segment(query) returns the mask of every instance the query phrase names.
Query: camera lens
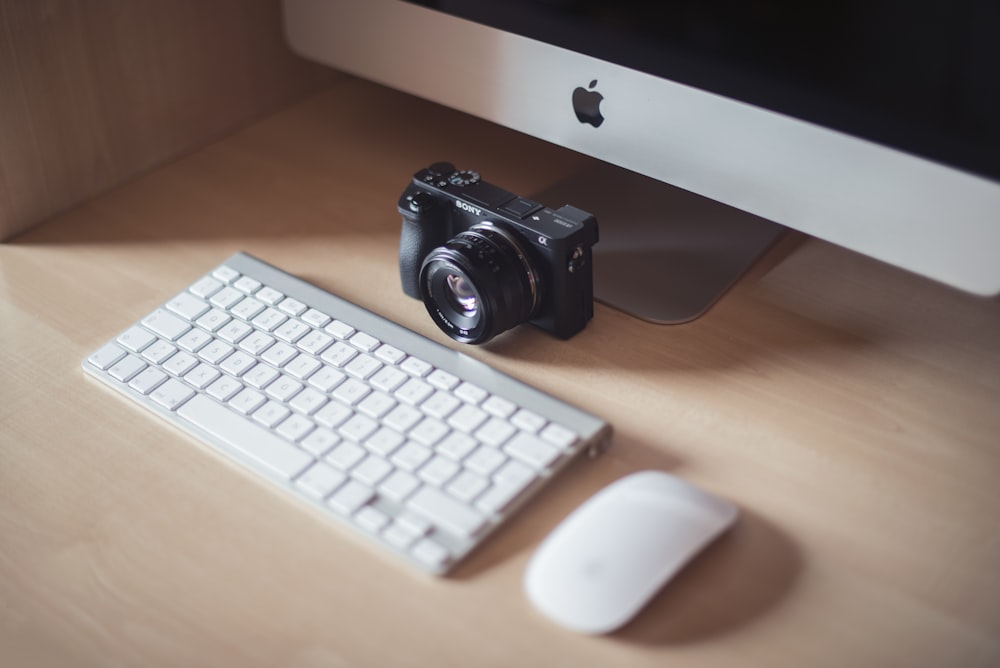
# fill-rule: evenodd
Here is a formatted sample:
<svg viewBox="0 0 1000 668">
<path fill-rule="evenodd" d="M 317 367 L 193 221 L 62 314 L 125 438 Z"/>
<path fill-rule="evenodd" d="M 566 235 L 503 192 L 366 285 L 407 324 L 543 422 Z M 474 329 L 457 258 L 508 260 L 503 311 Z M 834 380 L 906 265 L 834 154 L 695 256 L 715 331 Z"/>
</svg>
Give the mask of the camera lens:
<svg viewBox="0 0 1000 668">
<path fill-rule="evenodd" d="M 539 297 L 538 273 L 513 233 L 491 222 L 482 222 L 460 233 L 442 246 L 431 251 L 424 260 L 420 275 L 421 294 L 428 313 L 444 332 L 459 342 L 479 344 L 529 319 L 537 308 Z"/>
</svg>

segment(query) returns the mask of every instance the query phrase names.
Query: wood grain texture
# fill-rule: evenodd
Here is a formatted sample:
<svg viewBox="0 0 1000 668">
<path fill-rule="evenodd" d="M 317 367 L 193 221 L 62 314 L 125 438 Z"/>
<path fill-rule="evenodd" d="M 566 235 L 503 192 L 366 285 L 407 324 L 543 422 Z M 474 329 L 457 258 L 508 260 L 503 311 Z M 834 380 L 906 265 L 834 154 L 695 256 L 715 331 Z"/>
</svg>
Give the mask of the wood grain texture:
<svg viewBox="0 0 1000 668">
<path fill-rule="evenodd" d="M 0 241 L 170 159 L 198 147 L 315 90 L 335 76 L 331 72 L 292 55 L 283 41 L 279 0 L 113 0 L 94 2 L 79 0 L 0 0 Z"/>
<path fill-rule="evenodd" d="M 414 169 L 447 158 L 527 196 L 581 168 L 581 157 L 487 123 L 346 77 L 325 92 L 84 204 L 0 247 L 0 611 L 0 646 L 13 665 L 276 666 L 811 666 L 988 667 L 1000 664 L 1000 494 L 1000 309 L 997 301 L 966 296 L 822 242 L 790 237 L 702 319 L 668 328 L 642 323 L 598 303 L 589 327 L 567 343 L 525 326 L 468 353 L 606 418 L 616 429 L 613 448 L 599 458 L 574 465 L 447 580 L 425 578 L 320 519 L 83 376 L 79 362 L 113 335 L 236 250 L 245 250 L 449 345 L 417 302 L 401 294 L 397 268 L 399 224 L 395 201 Z M 563 516 L 606 483 L 643 467 L 665 469 L 735 500 L 744 511 L 739 525 L 673 581 L 633 623 L 611 637 L 585 638 L 558 629 L 530 609 L 520 582 L 531 552 Z"/>
</svg>

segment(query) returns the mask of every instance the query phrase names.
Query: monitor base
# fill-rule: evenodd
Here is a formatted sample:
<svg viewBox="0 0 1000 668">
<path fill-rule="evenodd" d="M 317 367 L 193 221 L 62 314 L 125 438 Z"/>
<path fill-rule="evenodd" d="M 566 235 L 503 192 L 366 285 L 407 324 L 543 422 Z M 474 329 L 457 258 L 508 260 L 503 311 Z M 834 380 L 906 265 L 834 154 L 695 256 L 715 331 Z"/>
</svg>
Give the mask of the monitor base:
<svg viewBox="0 0 1000 668">
<path fill-rule="evenodd" d="M 594 287 L 597 300 L 641 319 L 660 324 L 679 324 L 691 321 L 704 314 L 777 240 L 787 228 L 770 221 L 673 186 L 606 164 L 600 164 L 532 196 L 554 209 L 567 203 L 593 213 L 598 219 L 599 241 L 594 248 Z"/>
</svg>

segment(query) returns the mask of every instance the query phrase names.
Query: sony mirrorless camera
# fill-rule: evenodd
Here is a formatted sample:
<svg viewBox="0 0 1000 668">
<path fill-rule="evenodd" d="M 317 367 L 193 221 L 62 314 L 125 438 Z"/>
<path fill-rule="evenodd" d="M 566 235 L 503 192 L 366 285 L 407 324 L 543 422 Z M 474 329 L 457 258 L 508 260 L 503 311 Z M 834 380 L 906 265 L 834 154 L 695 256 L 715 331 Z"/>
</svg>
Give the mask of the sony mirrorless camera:
<svg viewBox="0 0 1000 668">
<path fill-rule="evenodd" d="M 599 240 L 596 217 L 570 205 L 554 210 L 483 181 L 477 172 L 456 169 L 452 164 L 441 161 L 417 172 L 398 200 L 398 208 L 402 216 L 399 262 L 403 292 L 423 301 L 432 319 L 449 336 L 462 343 L 480 344 L 526 320 L 562 339 L 568 338 L 582 330 L 593 314 L 592 246 Z"/>
</svg>

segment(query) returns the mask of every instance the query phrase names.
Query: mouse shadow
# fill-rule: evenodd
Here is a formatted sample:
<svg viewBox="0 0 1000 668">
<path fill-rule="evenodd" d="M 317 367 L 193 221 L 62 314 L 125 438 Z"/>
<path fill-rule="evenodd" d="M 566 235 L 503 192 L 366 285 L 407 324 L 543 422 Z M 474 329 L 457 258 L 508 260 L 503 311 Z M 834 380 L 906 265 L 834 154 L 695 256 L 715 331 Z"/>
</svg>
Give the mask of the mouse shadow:
<svg viewBox="0 0 1000 668">
<path fill-rule="evenodd" d="M 636 617 L 620 630 L 609 635 L 610 639 L 622 642 L 665 645 L 679 645 L 699 642 L 734 631 L 757 620 L 778 606 L 793 588 L 802 568 L 801 554 L 791 539 L 763 517 L 743 507 L 738 524 L 709 546 L 668 583 Z"/>
</svg>

